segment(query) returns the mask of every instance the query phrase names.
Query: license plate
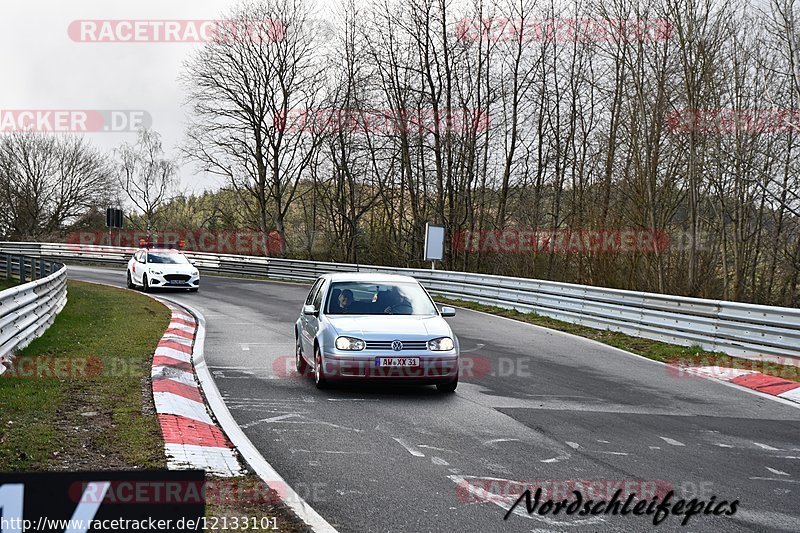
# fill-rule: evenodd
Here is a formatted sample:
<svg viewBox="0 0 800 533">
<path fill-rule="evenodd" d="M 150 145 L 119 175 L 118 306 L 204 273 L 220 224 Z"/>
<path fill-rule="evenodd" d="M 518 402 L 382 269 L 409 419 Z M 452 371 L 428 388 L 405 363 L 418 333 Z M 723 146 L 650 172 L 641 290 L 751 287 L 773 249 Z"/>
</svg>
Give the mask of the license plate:
<svg viewBox="0 0 800 533">
<path fill-rule="evenodd" d="M 168 284 L 175 285 L 185 284 L 186 283 L 185 281 L 177 280 L 172 280 L 168 281 Z"/>
<path fill-rule="evenodd" d="M 417 357 L 375 357 L 375 367 L 414 367 L 419 366 L 421 360 Z"/>
</svg>

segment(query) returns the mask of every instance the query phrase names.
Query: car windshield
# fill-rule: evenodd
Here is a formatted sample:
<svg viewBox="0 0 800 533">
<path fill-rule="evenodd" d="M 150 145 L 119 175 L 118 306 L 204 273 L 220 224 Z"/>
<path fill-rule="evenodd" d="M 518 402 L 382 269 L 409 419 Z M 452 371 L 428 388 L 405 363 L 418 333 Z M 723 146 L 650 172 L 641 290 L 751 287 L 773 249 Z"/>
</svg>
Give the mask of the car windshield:
<svg viewBox="0 0 800 533">
<path fill-rule="evenodd" d="M 167 252 L 157 253 L 152 252 L 148 253 L 147 260 L 148 263 L 168 264 L 186 264 L 189 262 L 184 255 L 177 253 L 171 253 Z"/>
<path fill-rule="evenodd" d="M 372 315 L 387 314 L 410 315 L 433 315 L 437 314 L 436 308 L 427 294 L 418 283 L 410 282 L 383 282 L 379 283 L 357 282 L 334 282 L 331 287 L 325 313 L 335 315 Z"/>
</svg>

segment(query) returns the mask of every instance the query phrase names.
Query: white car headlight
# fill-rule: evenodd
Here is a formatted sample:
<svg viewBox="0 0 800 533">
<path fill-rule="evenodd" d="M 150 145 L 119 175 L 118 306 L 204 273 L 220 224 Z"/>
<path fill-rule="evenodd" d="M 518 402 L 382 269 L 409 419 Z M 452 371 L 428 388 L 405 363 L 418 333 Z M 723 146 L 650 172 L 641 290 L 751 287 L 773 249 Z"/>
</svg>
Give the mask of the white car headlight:
<svg viewBox="0 0 800 533">
<path fill-rule="evenodd" d="M 443 337 L 428 341 L 428 349 L 431 351 L 450 351 L 454 349 L 454 344 L 452 339 L 448 337 Z"/>
<path fill-rule="evenodd" d="M 363 340 L 351 337 L 341 336 L 336 339 L 335 344 L 336 348 L 340 350 L 353 351 L 359 351 L 365 348 L 366 344 Z"/>
</svg>

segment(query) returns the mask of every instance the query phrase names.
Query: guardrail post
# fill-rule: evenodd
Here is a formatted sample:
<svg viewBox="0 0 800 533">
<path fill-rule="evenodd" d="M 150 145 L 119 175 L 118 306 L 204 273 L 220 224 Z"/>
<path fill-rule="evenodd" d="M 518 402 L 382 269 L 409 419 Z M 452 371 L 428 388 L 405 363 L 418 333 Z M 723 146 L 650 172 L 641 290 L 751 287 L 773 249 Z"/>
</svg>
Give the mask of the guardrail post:
<svg viewBox="0 0 800 533">
<path fill-rule="evenodd" d="M 6 280 L 10 280 L 12 277 L 12 259 L 11 254 L 5 254 L 5 268 Z"/>
<path fill-rule="evenodd" d="M 25 271 L 26 268 L 24 256 L 19 256 L 19 275 L 20 283 L 24 283 L 26 282 Z"/>
<path fill-rule="evenodd" d="M 43 259 L 39 259 L 39 268 L 40 278 L 42 278 L 46 277 L 46 269 L 45 260 Z"/>
</svg>

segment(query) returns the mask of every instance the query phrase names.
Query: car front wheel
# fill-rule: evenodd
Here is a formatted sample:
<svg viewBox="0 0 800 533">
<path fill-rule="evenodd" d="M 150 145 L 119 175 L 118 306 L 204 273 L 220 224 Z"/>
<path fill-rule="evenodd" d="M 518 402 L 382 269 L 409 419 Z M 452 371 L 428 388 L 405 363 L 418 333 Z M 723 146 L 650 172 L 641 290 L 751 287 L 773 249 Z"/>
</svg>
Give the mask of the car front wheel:
<svg viewBox="0 0 800 533">
<path fill-rule="evenodd" d="M 314 374 L 315 384 L 318 389 L 323 389 L 327 387 L 327 381 L 324 374 L 323 363 L 322 357 L 318 345 L 315 349 L 315 367 Z"/>
<path fill-rule="evenodd" d="M 304 376 L 308 370 L 308 366 L 305 360 L 302 355 L 301 350 L 301 341 L 299 337 L 297 337 L 296 342 L 296 369 L 299 374 Z"/>
<path fill-rule="evenodd" d="M 143 292 L 148 292 L 149 290 L 149 286 L 147 276 L 143 276 L 142 287 Z"/>
<path fill-rule="evenodd" d="M 126 285 L 128 289 L 134 289 L 134 284 L 133 284 L 131 276 L 130 271 L 127 271 L 127 281 Z"/>
</svg>

